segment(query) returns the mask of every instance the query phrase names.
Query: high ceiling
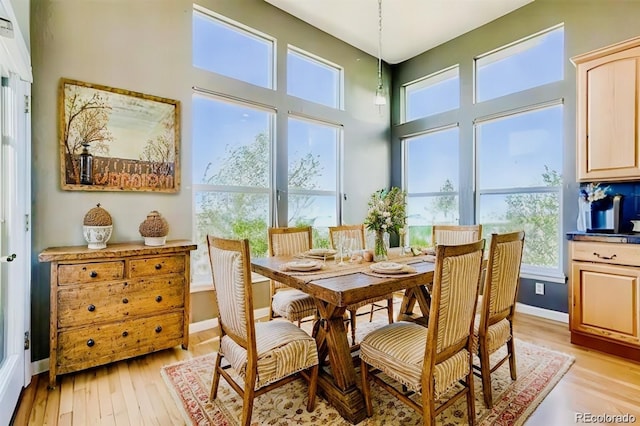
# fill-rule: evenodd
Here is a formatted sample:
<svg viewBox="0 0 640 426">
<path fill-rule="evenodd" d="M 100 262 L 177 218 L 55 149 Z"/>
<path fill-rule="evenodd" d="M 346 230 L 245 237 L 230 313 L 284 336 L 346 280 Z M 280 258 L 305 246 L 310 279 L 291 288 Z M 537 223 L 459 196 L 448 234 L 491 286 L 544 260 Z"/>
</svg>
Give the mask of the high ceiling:
<svg viewBox="0 0 640 426">
<path fill-rule="evenodd" d="M 392 64 L 401 62 L 476 28 L 525 5 L 534 0 L 382 0 L 382 57 L 385 62 Z M 378 0 L 266 0 L 265 1 L 306 22 L 374 56 L 378 56 Z"/>
</svg>

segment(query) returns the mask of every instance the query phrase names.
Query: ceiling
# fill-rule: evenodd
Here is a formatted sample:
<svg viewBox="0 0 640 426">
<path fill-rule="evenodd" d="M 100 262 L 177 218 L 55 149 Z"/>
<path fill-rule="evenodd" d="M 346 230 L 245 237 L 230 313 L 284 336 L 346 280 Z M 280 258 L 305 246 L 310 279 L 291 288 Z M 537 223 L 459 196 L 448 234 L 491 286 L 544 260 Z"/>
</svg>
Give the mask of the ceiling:
<svg viewBox="0 0 640 426">
<path fill-rule="evenodd" d="M 401 62 L 476 28 L 525 5 L 534 0 L 382 0 L 382 57 L 385 62 L 392 64 Z M 378 0 L 264 0 L 276 7 L 376 57 L 378 56 Z"/>
</svg>

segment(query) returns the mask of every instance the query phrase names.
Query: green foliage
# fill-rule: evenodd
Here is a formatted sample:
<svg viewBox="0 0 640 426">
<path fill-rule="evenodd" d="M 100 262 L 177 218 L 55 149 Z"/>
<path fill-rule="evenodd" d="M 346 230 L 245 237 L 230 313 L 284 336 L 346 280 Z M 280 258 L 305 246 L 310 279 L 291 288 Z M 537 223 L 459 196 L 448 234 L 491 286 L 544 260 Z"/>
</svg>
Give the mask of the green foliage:
<svg viewBox="0 0 640 426">
<path fill-rule="evenodd" d="M 374 192 L 371 196 L 368 205 L 367 215 L 364 221 L 365 226 L 370 230 L 375 231 L 379 230 L 397 232 L 406 225 L 406 193 L 397 187 L 393 187 L 389 190 L 384 189 Z"/>
<path fill-rule="evenodd" d="M 456 210 L 458 208 L 455 195 L 442 195 L 435 198 L 433 202 L 433 207 L 436 211 L 440 211 L 446 219 L 447 223 L 450 217 L 452 218 L 455 217 Z M 455 189 L 450 179 L 446 179 L 444 184 L 440 187 L 439 191 L 453 193 Z"/>
</svg>

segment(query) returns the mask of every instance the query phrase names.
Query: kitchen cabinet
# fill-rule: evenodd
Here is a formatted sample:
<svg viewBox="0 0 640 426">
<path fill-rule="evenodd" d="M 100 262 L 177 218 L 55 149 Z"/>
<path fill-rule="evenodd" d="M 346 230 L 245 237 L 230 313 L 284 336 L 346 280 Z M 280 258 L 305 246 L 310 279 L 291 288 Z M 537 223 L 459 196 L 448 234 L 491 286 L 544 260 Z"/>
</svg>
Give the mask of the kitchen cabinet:
<svg viewBox="0 0 640 426">
<path fill-rule="evenodd" d="M 638 128 L 640 120 L 640 37 L 632 39 L 574 57 L 571 61 L 576 65 L 577 75 L 577 144 L 576 148 L 577 176 L 579 181 L 623 181 L 640 179 L 640 132 Z"/>
<path fill-rule="evenodd" d="M 190 253 L 196 246 L 186 241 L 169 241 L 164 246 L 150 247 L 137 243 L 109 244 L 106 249 L 92 250 L 84 246 L 49 248 L 39 254 L 40 262 L 51 262 L 49 387 L 55 387 L 57 375 L 68 373 L 172 347 L 181 344 L 185 350 L 188 346 L 190 279 L 189 267 Z"/>
<path fill-rule="evenodd" d="M 570 245 L 571 257 L 571 267 L 569 297 L 569 307 L 571 342 L 633 359 L 640 360 L 640 245 L 599 242 L 589 242 L 571 241 Z"/>
</svg>

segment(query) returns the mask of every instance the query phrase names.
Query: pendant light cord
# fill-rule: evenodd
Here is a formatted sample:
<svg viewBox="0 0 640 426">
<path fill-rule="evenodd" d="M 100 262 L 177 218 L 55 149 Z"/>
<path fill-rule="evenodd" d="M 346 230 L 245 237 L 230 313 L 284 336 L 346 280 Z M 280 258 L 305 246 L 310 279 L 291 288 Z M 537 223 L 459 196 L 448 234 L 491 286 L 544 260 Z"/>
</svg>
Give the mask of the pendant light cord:
<svg viewBox="0 0 640 426">
<path fill-rule="evenodd" d="M 382 61 L 381 57 L 382 43 L 382 0 L 378 0 L 378 89 L 382 89 L 382 76 L 381 65 Z"/>
</svg>

